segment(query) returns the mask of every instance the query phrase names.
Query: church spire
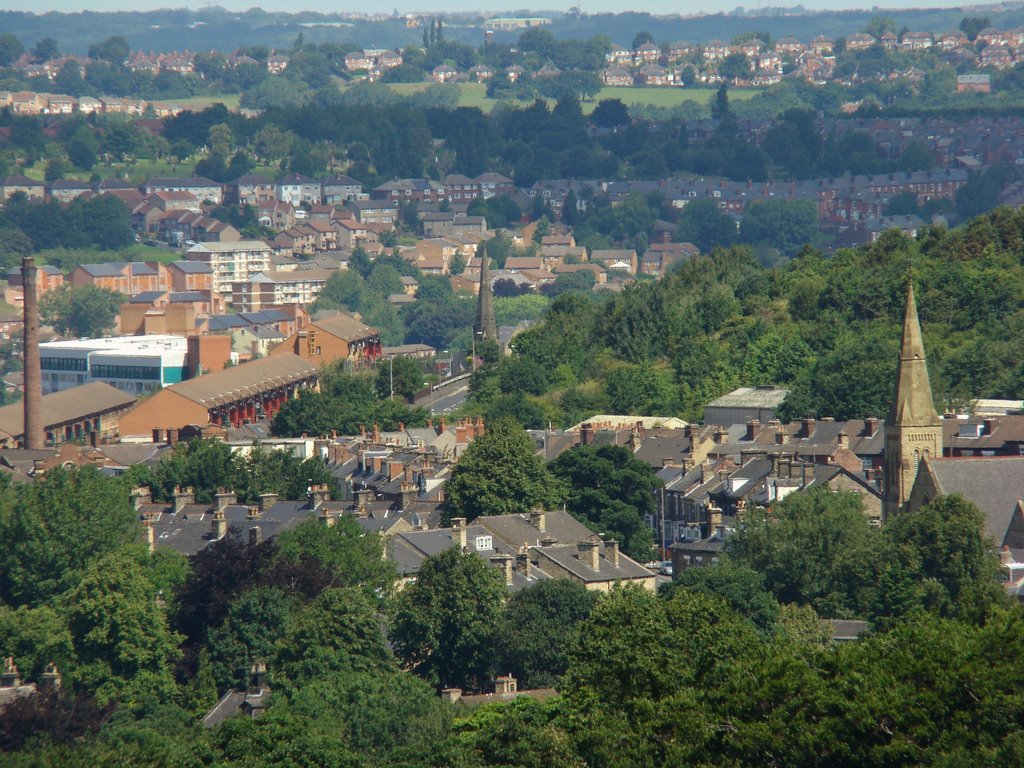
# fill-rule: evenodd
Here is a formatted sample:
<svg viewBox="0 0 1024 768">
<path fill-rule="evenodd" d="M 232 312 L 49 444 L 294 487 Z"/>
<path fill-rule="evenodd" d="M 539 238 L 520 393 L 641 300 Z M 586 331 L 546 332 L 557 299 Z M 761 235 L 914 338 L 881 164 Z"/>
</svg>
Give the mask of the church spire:
<svg viewBox="0 0 1024 768">
<path fill-rule="evenodd" d="M 477 314 L 474 326 L 474 331 L 478 340 L 498 340 L 498 336 L 492 297 L 492 288 L 489 273 L 489 257 L 485 251 L 481 255 L 481 263 L 477 310 Z"/>
<path fill-rule="evenodd" d="M 934 407 L 912 281 L 908 288 L 893 401 L 885 427 L 885 447 L 883 517 L 888 519 L 904 510 L 910 498 L 921 463 L 931 458 L 943 456 L 943 431 L 942 422 Z"/>
<path fill-rule="evenodd" d="M 939 425 L 941 421 L 934 407 L 926 362 L 923 342 L 912 282 L 908 286 L 894 396 L 888 419 L 890 425 L 921 426 Z"/>
</svg>

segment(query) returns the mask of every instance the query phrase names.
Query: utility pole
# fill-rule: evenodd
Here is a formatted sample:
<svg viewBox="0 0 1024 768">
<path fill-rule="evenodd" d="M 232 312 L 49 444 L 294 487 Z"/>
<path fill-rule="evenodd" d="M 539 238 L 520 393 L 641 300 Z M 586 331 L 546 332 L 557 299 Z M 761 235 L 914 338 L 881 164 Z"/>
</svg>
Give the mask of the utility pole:
<svg viewBox="0 0 1024 768">
<path fill-rule="evenodd" d="M 389 371 L 390 393 L 390 400 L 393 401 L 394 393 L 393 366 L 394 355 L 389 358 Z"/>
</svg>

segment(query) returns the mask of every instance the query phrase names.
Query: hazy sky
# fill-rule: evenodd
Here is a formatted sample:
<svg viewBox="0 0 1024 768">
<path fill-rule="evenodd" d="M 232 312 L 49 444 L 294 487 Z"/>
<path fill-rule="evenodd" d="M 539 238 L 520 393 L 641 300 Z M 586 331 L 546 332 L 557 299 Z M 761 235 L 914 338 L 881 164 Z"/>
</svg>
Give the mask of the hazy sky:
<svg viewBox="0 0 1024 768">
<path fill-rule="evenodd" d="M 257 3 L 242 1 L 221 0 L 213 4 L 235 10 L 243 10 L 256 6 L 273 11 L 311 10 L 324 12 L 369 11 L 375 10 L 388 11 L 395 9 L 402 13 L 420 11 L 442 11 L 507 10 L 523 6 L 504 0 L 384 0 L 378 4 L 350 4 L 321 0 L 301 0 L 297 2 L 285 0 L 269 0 Z M 585 13 L 639 11 L 663 14 L 689 14 L 707 12 L 729 11 L 740 5 L 749 8 L 764 6 L 796 5 L 799 0 L 760 2 L 756 0 L 705 0 L 701 2 L 675 2 L 671 0 L 645 0 L 639 3 L 626 0 L 592 0 L 556 2 L 544 0 L 541 7 L 552 10 L 565 10 L 574 5 L 579 6 Z M 76 12 L 84 10 L 99 11 L 142 11 L 168 7 L 183 7 L 198 8 L 210 3 L 199 1 L 186 2 L 158 0 L 66 0 L 0 0 L 0 9 L 40 12 L 54 11 Z M 960 0 L 889 0 L 883 6 L 892 8 L 951 7 L 963 5 Z M 873 7 L 871 3 L 858 3 L 853 0 L 804 0 L 803 5 L 809 9 L 852 9 Z"/>
</svg>

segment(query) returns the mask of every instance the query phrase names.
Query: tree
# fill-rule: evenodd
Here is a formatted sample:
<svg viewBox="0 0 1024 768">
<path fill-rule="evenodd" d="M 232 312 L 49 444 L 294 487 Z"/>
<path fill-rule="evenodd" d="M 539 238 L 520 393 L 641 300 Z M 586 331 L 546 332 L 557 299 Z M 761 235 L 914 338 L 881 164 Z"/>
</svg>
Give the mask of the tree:
<svg viewBox="0 0 1024 768">
<path fill-rule="evenodd" d="M 404 664 L 435 687 L 456 687 L 481 691 L 489 680 L 495 629 L 501 617 L 507 589 L 499 572 L 476 554 L 465 554 L 453 547 L 425 560 L 415 582 L 406 587 L 398 597 L 391 627 L 391 638 L 396 654 Z"/>
<path fill-rule="evenodd" d="M 383 544 L 379 536 L 366 533 L 351 516 L 343 516 L 332 525 L 326 526 L 319 521 L 311 520 L 281 534 L 277 541 L 277 553 L 268 566 L 266 573 L 281 571 L 282 562 L 287 565 L 282 572 L 289 573 L 292 566 L 310 562 L 318 568 L 326 579 L 323 587 L 359 587 L 377 599 L 386 598 L 391 592 L 396 576 L 393 566 L 386 560 Z M 319 590 L 309 592 L 309 596 L 315 596 Z"/>
<path fill-rule="evenodd" d="M 51 37 L 44 37 L 38 41 L 30 51 L 30 55 L 34 63 L 42 64 L 57 57 L 59 53 L 57 41 Z"/>
<path fill-rule="evenodd" d="M 78 674 L 88 688 L 95 691 L 100 702 L 118 699 L 127 703 L 137 697 L 149 695 L 168 696 L 175 690 L 170 664 L 176 656 L 181 637 L 169 630 L 164 610 L 158 602 L 156 589 L 146 576 L 136 554 L 121 550 L 101 557 L 91 564 L 80 583 L 67 597 L 68 623 L 79 664 Z"/>
<path fill-rule="evenodd" d="M 101 59 L 115 66 L 122 66 L 126 64 L 130 54 L 130 47 L 126 38 L 119 35 L 108 38 L 102 42 L 91 45 L 88 50 L 88 57 L 96 59 Z"/>
<path fill-rule="evenodd" d="M 94 469 L 90 467 L 78 470 L 53 469 L 47 472 L 44 478 L 33 483 L 4 486 L 0 492 L 0 535 L 7 544 L 4 568 L 0 570 L 0 599 L 9 606 L 36 605 L 74 586 L 90 563 L 114 549 L 139 539 L 140 529 L 123 487 L 104 478 Z"/>
<path fill-rule="evenodd" d="M 752 72 L 750 64 L 745 54 L 738 52 L 728 55 L 719 65 L 718 71 L 720 75 L 728 81 L 749 78 Z"/>
<path fill-rule="evenodd" d="M 794 200 L 776 199 L 757 201 L 746 207 L 740 231 L 740 239 L 746 243 L 766 245 L 777 249 L 786 256 L 792 258 L 806 245 L 813 245 L 818 238 L 818 220 L 817 209 L 814 203 L 808 200 Z"/>
<path fill-rule="evenodd" d="M 863 31 L 868 34 L 880 40 L 883 35 L 887 33 L 896 33 L 896 23 L 891 17 L 883 16 L 874 16 L 865 27 Z"/>
<path fill-rule="evenodd" d="M 75 131 L 68 144 L 67 150 L 69 160 L 81 170 L 88 171 L 94 167 L 98 159 L 99 147 L 99 142 L 91 130 L 85 125 Z"/>
<path fill-rule="evenodd" d="M 694 243 L 702 252 L 708 253 L 715 247 L 726 247 L 734 243 L 738 237 L 735 223 L 730 217 L 719 210 L 712 198 L 701 198 L 688 203 L 680 214 L 677 236 L 681 241 Z"/>
<path fill-rule="evenodd" d="M 715 101 L 712 105 L 711 112 L 712 119 L 720 120 L 724 120 L 732 116 L 728 98 L 728 83 L 723 83 L 716 93 Z"/>
<path fill-rule="evenodd" d="M 594 530 L 609 535 L 621 542 L 625 553 L 642 561 L 650 559 L 652 544 L 651 530 L 644 517 L 655 514 L 655 493 L 662 485 L 651 466 L 637 459 L 628 448 L 620 446 L 578 446 L 563 453 L 549 465 L 551 473 L 562 481 L 568 490 L 567 508 L 575 516 Z"/>
<path fill-rule="evenodd" d="M 904 552 L 908 566 L 920 582 L 926 585 L 928 607 L 941 615 L 979 618 L 985 615 L 986 609 L 1002 600 L 999 584 L 999 563 L 991 544 L 984 535 L 984 516 L 978 508 L 957 494 L 937 499 L 914 513 L 900 515 L 884 529 L 885 536 Z"/>
<path fill-rule="evenodd" d="M 764 585 L 780 602 L 810 605 L 821 615 L 838 617 L 861 613 L 861 589 L 874 578 L 871 572 L 859 572 L 852 566 L 862 560 L 857 555 L 871 550 L 879 535 L 876 529 L 870 527 L 859 497 L 854 493 L 832 493 L 827 490 L 813 491 L 789 495 L 769 512 L 749 509 L 743 524 L 729 540 L 728 551 L 738 565 L 745 566 L 763 575 Z"/>
<path fill-rule="evenodd" d="M 829 415 L 837 419 L 864 418 L 886 413 L 892 396 L 892 385 L 898 344 L 891 334 L 895 329 L 884 329 L 863 323 L 861 329 L 853 336 L 847 333 L 841 333 L 831 350 L 820 356 L 798 375 L 779 412 L 779 418 L 786 420 L 812 415 Z"/>
<path fill-rule="evenodd" d="M 557 687 L 567 667 L 569 648 L 579 624 L 588 618 L 598 601 L 597 595 L 580 584 L 566 579 L 553 579 L 541 582 L 512 596 L 506 607 L 496 633 L 496 666 L 499 671 L 514 676 L 522 688 Z"/>
<path fill-rule="evenodd" d="M 592 113 L 590 118 L 594 125 L 604 128 L 613 128 L 629 124 L 630 118 L 626 105 L 619 99 L 601 99 Z"/>
<path fill-rule="evenodd" d="M 7 67 L 21 55 L 24 49 L 23 46 L 16 36 L 10 33 L 2 33 L 0 36 L 0 67 Z"/>
<path fill-rule="evenodd" d="M 76 286 L 65 284 L 53 291 L 47 293 L 40 302 L 40 317 L 42 321 L 53 326 L 60 335 L 70 334 L 78 338 L 93 338 L 103 336 L 113 328 L 120 306 L 124 299 L 123 295 L 111 290 L 90 285 Z"/>
<path fill-rule="evenodd" d="M 513 356 L 503 360 L 499 369 L 499 385 L 502 391 L 508 394 L 514 394 L 518 392 L 535 395 L 542 395 L 548 389 L 548 378 L 543 368 L 534 360 Z"/>
<path fill-rule="evenodd" d="M 454 468 L 445 486 L 446 498 L 444 516 L 447 521 L 456 516 L 471 520 L 480 515 L 496 515 L 528 512 L 538 506 L 547 509 L 555 508 L 563 500 L 563 487 L 548 471 L 542 459 L 536 455 L 533 442 L 527 433 L 512 421 L 499 419 L 488 424 L 485 434 L 476 438 L 467 449 Z"/>
<path fill-rule="evenodd" d="M 703 592 L 726 600 L 738 614 L 749 619 L 762 630 L 769 630 L 779 618 L 780 607 L 771 592 L 766 589 L 764 575 L 749 567 L 737 564 L 727 557 L 722 557 L 714 568 L 687 568 L 675 574 L 673 583 L 660 594 L 668 598 L 673 590 L 682 589 Z"/>
<path fill-rule="evenodd" d="M 378 397 L 382 399 L 388 399 L 393 395 L 402 399 L 411 401 L 414 395 L 422 389 L 424 384 L 424 373 L 420 364 L 413 358 L 402 356 L 397 356 L 391 358 L 380 365 L 374 386 Z"/>
<path fill-rule="evenodd" d="M 282 672 L 293 682 L 301 685 L 341 672 L 379 673 L 393 669 L 394 661 L 386 646 L 375 601 L 363 589 L 351 588 L 327 588 L 290 622 L 287 632 L 281 639 L 277 660 Z"/>
<path fill-rule="evenodd" d="M 638 50 L 643 44 L 655 42 L 653 37 L 649 32 L 643 31 L 639 31 L 634 37 L 631 44 L 631 49 L 634 51 Z"/>
<path fill-rule="evenodd" d="M 964 17 L 959 24 L 959 29 L 965 34 L 970 42 L 975 42 L 980 31 L 990 26 L 990 19 L 987 17 Z"/>
</svg>

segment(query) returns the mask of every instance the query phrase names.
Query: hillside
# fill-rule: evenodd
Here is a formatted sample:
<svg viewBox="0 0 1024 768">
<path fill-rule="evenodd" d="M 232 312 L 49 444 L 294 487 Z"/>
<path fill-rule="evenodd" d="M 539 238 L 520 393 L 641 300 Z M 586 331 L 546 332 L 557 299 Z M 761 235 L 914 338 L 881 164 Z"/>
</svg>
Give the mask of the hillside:
<svg viewBox="0 0 1024 768">
<path fill-rule="evenodd" d="M 1024 212 L 1001 208 L 952 231 L 931 227 L 914 241 L 890 231 L 873 244 L 825 258 L 809 247 L 784 268 L 769 270 L 760 266 L 749 248 L 722 249 L 683 265 L 660 282 L 642 282 L 609 299 L 592 301 L 578 293 L 556 299 L 545 322 L 516 339 L 518 354 L 478 373 L 469 407 L 486 414 L 514 416 L 528 426 L 571 425 L 596 413 L 659 414 L 699 420 L 704 403 L 738 386 L 774 383 L 792 388 L 783 410 L 784 420 L 808 414 L 842 419 L 885 415 L 890 400 L 905 284 L 913 271 L 935 399 L 940 408 L 975 398 L 1024 398 L 1024 342 L 1020 332 L 1024 317 Z"/>
</svg>

